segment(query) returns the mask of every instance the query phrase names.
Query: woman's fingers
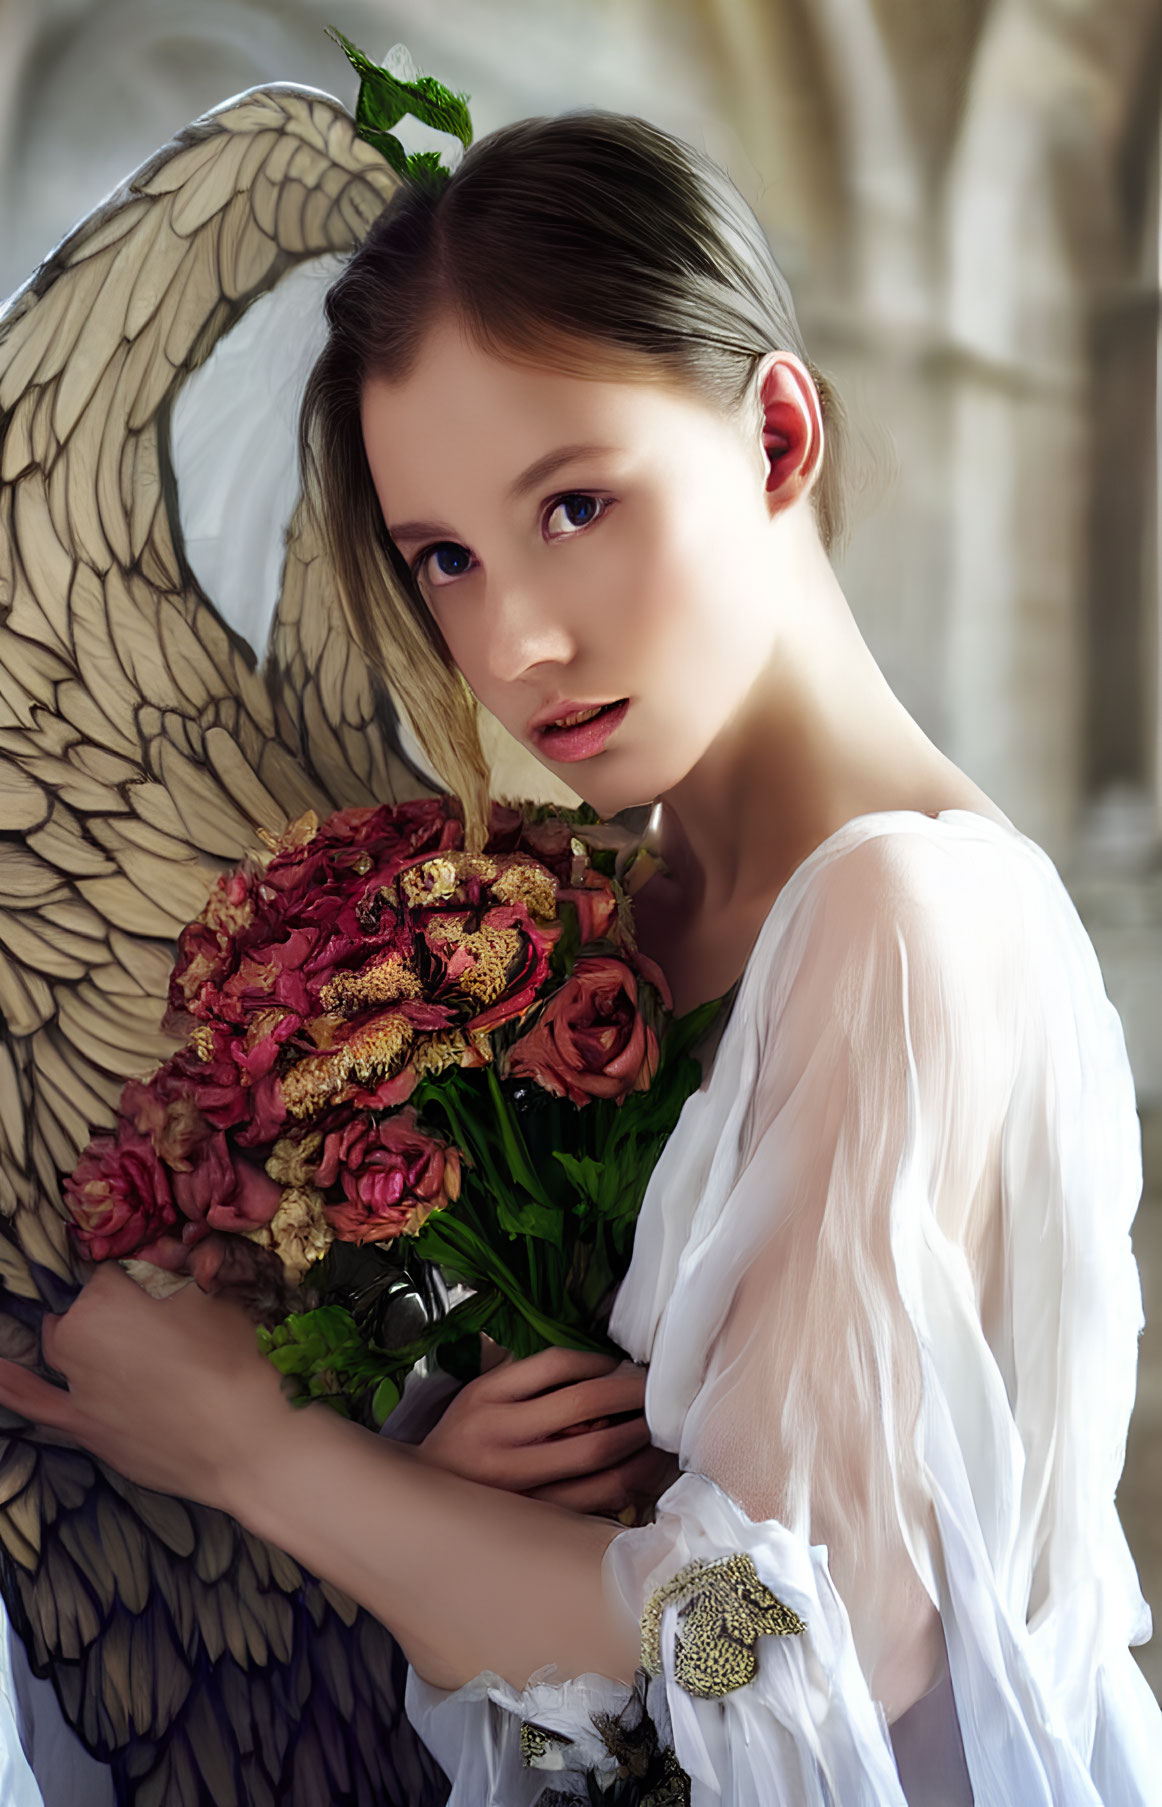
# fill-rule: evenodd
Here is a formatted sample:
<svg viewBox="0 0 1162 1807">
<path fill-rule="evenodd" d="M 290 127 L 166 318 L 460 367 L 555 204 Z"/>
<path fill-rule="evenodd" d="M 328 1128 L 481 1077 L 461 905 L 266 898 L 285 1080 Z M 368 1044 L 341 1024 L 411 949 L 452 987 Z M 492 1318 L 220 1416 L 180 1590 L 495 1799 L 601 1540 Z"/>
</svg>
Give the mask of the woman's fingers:
<svg viewBox="0 0 1162 1807">
<path fill-rule="evenodd" d="M 67 1391 L 46 1381 L 19 1364 L 6 1360 L 0 1360 L 0 1403 L 32 1421 L 71 1434 L 76 1433 L 80 1416 Z"/>
<path fill-rule="evenodd" d="M 576 1429 L 595 1419 L 603 1419 L 642 1413 L 646 1378 L 645 1370 L 629 1364 L 623 1364 L 608 1374 L 562 1386 L 551 1392 L 523 1402 L 521 1410 L 522 1431 L 530 1440 L 576 1433 Z"/>
<path fill-rule="evenodd" d="M 576 1512 L 591 1514 L 618 1514 L 628 1506 L 639 1508 L 651 1507 L 679 1474 L 677 1456 L 650 1445 L 613 1466 L 595 1473 L 551 1483 L 529 1490 L 529 1497 L 550 1502 Z"/>
<path fill-rule="evenodd" d="M 643 1415 L 639 1414 L 625 1421 L 578 1433 L 573 1436 L 526 1444 L 508 1450 L 505 1455 L 505 1467 L 512 1478 L 506 1484 L 520 1491 L 614 1466 L 649 1443 L 649 1430 Z"/>
<path fill-rule="evenodd" d="M 532 1398 L 570 1383 L 606 1374 L 620 1366 L 619 1357 L 600 1353 L 574 1350 L 554 1346 L 522 1359 L 507 1358 L 491 1369 L 480 1380 L 490 1399 L 508 1401 Z"/>
</svg>

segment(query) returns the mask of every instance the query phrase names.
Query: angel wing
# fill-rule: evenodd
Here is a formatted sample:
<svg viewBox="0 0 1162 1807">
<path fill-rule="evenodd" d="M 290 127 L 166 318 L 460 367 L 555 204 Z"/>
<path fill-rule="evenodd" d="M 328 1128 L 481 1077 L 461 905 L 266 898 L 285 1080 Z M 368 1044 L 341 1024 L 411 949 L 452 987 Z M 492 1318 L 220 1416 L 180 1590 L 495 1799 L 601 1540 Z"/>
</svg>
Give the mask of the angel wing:
<svg viewBox="0 0 1162 1807">
<path fill-rule="evenodd" d="M 399 180 L 333 99 L 281 84 L 245 93 L 184 130 L 66 238 L 0 318 L 0 1353 L 35 1362 L 41 1311 L 62 1308 L 76 1287 L 58 1189 L 95 1127 L 109 1123 L 123 1082 L 173 1051 L 159 1027 L 176 931 L 201 909 L 216 874 L 302 811 L 401 798 L 429 789 L 400 752 L 391 700 L 344 633 L 324 561 L 299 517 L 290 535 L 273 656 L 265 668 L 199 589 L 184 551 L 168 440 L 176 392 L 247 308 L 297 262 L 357 245 Z M 415 1804 L 445 1799 L 447 1785 L 403 1718 L 401 1656 L 383 1627 L 224 1517 L 133 1488 L 92 1460 L 0 1418 L 0 1584 L 37 1673 L 50 1675 L 67 1718 L 90 1751 L 112 1765 L 119 1800 L 140 1807 Z"/>
</svg>

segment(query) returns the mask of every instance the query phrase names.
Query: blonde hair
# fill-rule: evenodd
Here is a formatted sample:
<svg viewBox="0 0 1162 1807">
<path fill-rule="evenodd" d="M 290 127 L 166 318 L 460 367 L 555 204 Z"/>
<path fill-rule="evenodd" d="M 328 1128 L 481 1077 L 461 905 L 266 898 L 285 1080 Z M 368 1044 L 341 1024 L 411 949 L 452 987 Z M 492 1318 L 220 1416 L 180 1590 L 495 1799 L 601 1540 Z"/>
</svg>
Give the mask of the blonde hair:
<svg viewBox="0 0 1162 1807">
<path fill-rule="evenodd" d="M 518 122 L 479 140 L 442 187 L 404 183 L 332 287 L 326 299 L 327 343 L 308 381 L 299 424 L 304 487 L 332 562 L 349 630 L 382 672 L 428 760 L 462 801 L 469 844 L 479 846 L 487 829 L 489 772 L 478 735 L 475 699 L 456 668 L 409 571 L 388 536 L 363 447 L 360 406 L 364 383 L 373 373 L 397 381 L 407 376 L 435 319 L 451 312 L 485 349 L 539 364 L 594 372 L 594 350 L 605 368 L 682 383 L 734 412 L 754 403 L 757 366 L 770 350 L 791 350 L 807 364 L 819 392 L 824 422 L 825 454 L 813 497 L 821 538 L 828 548 L 842 531 L 842 410 L 830 383 L 809 363 L 787 284 L 749 207 L 719 167 L 690 146 L 642 119 L 593 110 Z"/>
</svg>

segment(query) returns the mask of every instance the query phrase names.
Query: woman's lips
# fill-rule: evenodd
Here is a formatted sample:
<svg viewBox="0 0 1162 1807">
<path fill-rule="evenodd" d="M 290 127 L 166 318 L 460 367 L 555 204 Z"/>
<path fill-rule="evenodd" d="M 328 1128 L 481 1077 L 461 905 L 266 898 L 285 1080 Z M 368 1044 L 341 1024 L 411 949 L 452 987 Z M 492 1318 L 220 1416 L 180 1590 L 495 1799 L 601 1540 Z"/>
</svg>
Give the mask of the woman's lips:
<svg viewBox="0 0 1162 1807">
<path fill-rule="evenodd" d="M 592 757 L 601 751 L 628 711 L 629 699 L 622 699 L 616 703 L 602 706 L 598 713 L 586 721 L 567 727 L 547 725 L 534 730 L 533 739 L 538 749 L 547 757 L 559 762 L 574 762 Z"/>
</svg>

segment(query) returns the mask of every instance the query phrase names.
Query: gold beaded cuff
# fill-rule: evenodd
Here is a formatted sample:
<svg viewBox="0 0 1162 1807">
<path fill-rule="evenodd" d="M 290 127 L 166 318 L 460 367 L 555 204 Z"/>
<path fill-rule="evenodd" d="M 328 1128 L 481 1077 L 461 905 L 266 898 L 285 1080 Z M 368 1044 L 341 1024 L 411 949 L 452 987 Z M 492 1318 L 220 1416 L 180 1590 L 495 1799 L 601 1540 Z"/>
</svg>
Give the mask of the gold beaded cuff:
<svg viewBox="0 0 1162 1807">
<path fill-rule="evenodd" d="M 572 1745 L 573 1739 L 528 1721 L 521 1721 L 519 1733 L 520 1754 L 523 1766 L 537 1768 L 559 1768 L 563 1766 L 565 1748 Z"/>
<path fill-rule="evenodd" d="M 791 1636 L 804 1632 L 806 1624 L 761 1582 L 750 1555 L 739 1553 L 715 1561 L 693 1561 L 651 1595 L 642 1618 L 642 1665 L 650 1675 L 661 1675 L 661 1625 L 664 1609 L 673 1604 L 679 1607 L 680 1630 L 675 1646 L 675 1678 L 686 1693 L 701 1699 L 719 1698 L 752 1681 L 757 1671 L 756 1642 L 761 1635 Z"/>
</svg>

